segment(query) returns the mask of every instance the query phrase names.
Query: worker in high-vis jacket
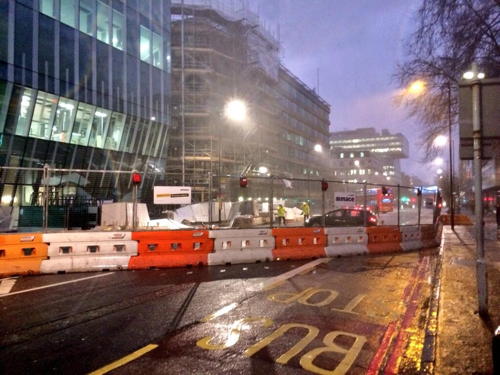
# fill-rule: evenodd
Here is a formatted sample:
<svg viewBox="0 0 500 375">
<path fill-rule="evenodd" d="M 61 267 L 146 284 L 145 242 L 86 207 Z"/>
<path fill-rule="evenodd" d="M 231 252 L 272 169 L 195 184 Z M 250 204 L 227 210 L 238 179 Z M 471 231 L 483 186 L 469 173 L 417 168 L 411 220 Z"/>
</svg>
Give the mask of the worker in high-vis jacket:
<svg viewBox="0 0 500 375">
<path fill-rule="evenodd" d="M 301 209 L 302 209 L 302 214 L 304 217 L 304 224 L 306 223 L 310 216 L 310 207 L 308 203 L 307 202 L 303 202 Z"/>
<path fill-rule="evenodd" d="M 280 204 L 277 209 L 278 223 L 278 225 L 281 225 L 281 222 L 284 226 L 285 224 L 285 219 L 286 211 L 282 204 Z"/>
</svg>

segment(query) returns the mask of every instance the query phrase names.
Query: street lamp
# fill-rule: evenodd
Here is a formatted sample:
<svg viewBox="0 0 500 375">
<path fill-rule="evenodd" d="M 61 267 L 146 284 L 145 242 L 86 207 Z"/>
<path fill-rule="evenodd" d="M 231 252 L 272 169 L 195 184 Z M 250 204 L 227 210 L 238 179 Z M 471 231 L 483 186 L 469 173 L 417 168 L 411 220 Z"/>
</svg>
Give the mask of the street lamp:
<svg viewBox="0 0 500 375">
<path fill-rule="evenodd" d="M 444 135 L 439 135 L 434 139 L 433 144 L 437 147 L 444 147 L 447 143 L 449 138 Z"/>
<path fill-rule="evenodd" d="M 441 166 L 445 163 L 444 162 L 443 158 L 439 157 L 436 157 L 433 162 L 436 166 Z"/>
<path fill-rule="evenodd" d="M 409 93 L 416 96 L 422 94 L 425 90 L 426 89 L 425 84 L 426 86 L 425 81 L 421 80 L 416 80 L 409 85 L 407 90 L 408 92 Z"/>
<path fill-rule="evenodd" d="M 247 118 L 247 106 L 246 102 L 240 99 L 236 98 L 232 98 L 225 103 L 223 113 L 225 119 L 236 123 L 240 123 L 244 122 Z M 222 154 L 222 139 L 221 124 L 219 124 L 218 129 L 218 196 L 219 200 L 218 213 L 218 220 L 219 224 L 221 223 L 222 203 L 222 189 L 221 184 L 222 166 L 221 162 Z"/>
</svg>

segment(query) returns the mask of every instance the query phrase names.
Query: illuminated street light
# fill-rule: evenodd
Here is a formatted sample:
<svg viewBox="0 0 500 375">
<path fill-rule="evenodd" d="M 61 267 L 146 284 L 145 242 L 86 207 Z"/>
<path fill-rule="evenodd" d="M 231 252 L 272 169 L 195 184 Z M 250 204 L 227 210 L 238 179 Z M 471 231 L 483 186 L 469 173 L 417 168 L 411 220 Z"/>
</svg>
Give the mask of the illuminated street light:
<svg viewBox="0 0 500 375">
<path fill-rule="evenodd" d="M 227 102 L 224 108 L 224 116 L 228 119 L 237 122 L 242 122 L 246 120 L 247 116 L 247 106 L 245 102 L 239 99 L 232 99 Z"/>
<path fill-rule="evenodd" d="M 354 163 L 355 166 L 358 167 L 360 166 L 360 164 L 359 160 L 355 160 Z"/>
<path fill-rule="evenodd" d="M 444 147 L 447 143 L 449 138 L 443 135 L 438 135 L 434 140 L 434 142 L 433 142 L 436 147 Z"/>
<path fill-rule="evenodd" d="M 421 80 L 416 80 L 410 84 L 407 90 L 408 92 L 409 93 L 413 95 L 418 95 L 422 93 L 425 89 L 425 85 L 426 85 L 425 81 Z"/>
<path fill-rule="evenodd" d="M 322 145 L 318 144 L 317 143 L 314 147 L 314 151 L 319 152 L 317 153 L 321 153 L 323 150 Z"/>
<path fill-rule="evenodd" d="M 438 168 L 440 169 L 437 169 L 437 174 L 440 175 L 443 173 L 443 169 L 442 168 Z"/>
<path fill-rule="evenodd" d="M 439 157 L 436 157 L 433 162 L 436 166 L 441 166 L 445 163 L 444 162 L 443 158 Z"/>
</svg>

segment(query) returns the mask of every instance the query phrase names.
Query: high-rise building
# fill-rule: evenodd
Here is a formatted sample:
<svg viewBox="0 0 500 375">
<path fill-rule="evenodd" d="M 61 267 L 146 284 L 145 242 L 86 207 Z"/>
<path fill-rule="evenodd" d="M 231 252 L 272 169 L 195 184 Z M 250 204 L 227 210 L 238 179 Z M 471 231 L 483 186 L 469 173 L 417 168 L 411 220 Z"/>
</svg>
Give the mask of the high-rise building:
<svg viewBox="0 0 500 375">
<path fill-rule="evenodd" d="M 408 142 L 405 136 L 400 133 L 392 134 L 385 129 L 380 132 L 373 128 L 362 128 L 354 130 L 337 132 L 332 133 L 330 141 L 330 149 L 332 157 L 334 179 L 339 180 L 353 182 L 362 182 L 377 183 L 398 184 L 402 184 L 402 176 L 400 164 L 400 159 L 408 158 L 409 150 Z"/>
<path fill-rule="evenodd" d="M 12 0 L 0 2 L 0 166 L 40 168 L 47 164 L 53 168 L 78 169 L 71 179 L 66 181 L 55 172 L 48 184 L 51 197 L 69 197 L 73 199 L 116 199 L 130 193 L 129 175 L 90 173 L 96 170 L 138 171 L 143 173 L 143 190 L 147 191 L 165 169 L 170 112 L 170 0 L 112 1 L 106 0 Z M 41 173 L 11 170 L 3 170 L 0 176 L 1 205 L 33 206 L 39 204 L 39 194 L 43 191 Z"/>
<path fill-rule="evenodd" d="M 263 170 L 275 176 L 290 177 L 325 176 L 328 172 L 327 157 L 330 106 L 322 98 L 282 65 L 279 56 L 279 44 L 276 38 L 261 25 L 257 16 L 242 4 L 224 7 L 224 2 L 205 0 L 187 0 L 183 2 L 175 1 L 172 7 L 172 63 L 173 127 L 170 140 L 168 170 L 168 177 L 171 184 L 192 185 L 194 201 L 207 201 L 210 187 L 217 188 L 218 178 L 209 176 L 237 176 L 242 173 Z M 248 120 L 243 123 L 235 123 L 225 118 L 223 113 L 225 104 L 233 98 L 241 99 L 248 105 Z M 229 192 L 229 179 L 222 179 L 223 191 Z M 225 198 L 233 200 L 237 197 L 226 194 Z M 313 149 L 317 149 L 325 150 L 323 155 Z"/>
</svg>

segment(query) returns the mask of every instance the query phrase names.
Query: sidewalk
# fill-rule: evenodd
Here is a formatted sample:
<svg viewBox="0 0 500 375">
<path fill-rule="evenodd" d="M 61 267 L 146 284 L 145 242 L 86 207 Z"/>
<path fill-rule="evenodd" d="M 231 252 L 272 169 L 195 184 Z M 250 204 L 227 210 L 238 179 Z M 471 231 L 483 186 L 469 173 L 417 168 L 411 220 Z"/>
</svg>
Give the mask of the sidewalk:
<svg viewBox="0 0 500 375">
<path fill-rule="evenodd" d="M 493 374 L 491 346 L 493 331 L 500 323 L 500 241 L 496 241 L 496 225 L 487 223 L 485 229 L 485 250 L 487 263 L 489 304 L 488 309 L 491 321 L 487 322 L 480 318 L 477 312 L 478 308 L 475 266 L 476 250 L 474 233 L 474 226 L 455 226 L 455 232 L 448 226 L 443 227 L 442 244 L 442 254 L 441 284 L 439 304 L 435 374 Z"/>
</svg>

